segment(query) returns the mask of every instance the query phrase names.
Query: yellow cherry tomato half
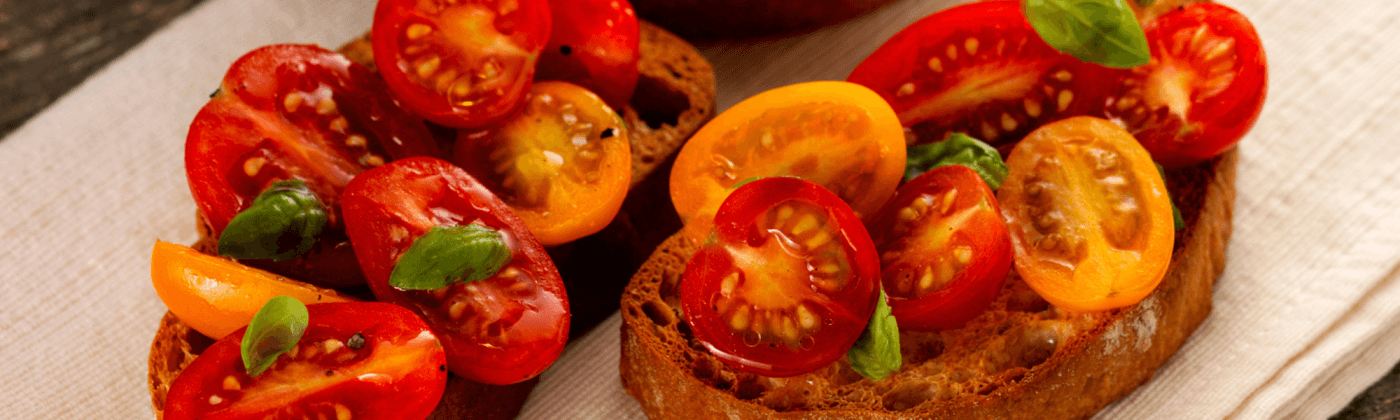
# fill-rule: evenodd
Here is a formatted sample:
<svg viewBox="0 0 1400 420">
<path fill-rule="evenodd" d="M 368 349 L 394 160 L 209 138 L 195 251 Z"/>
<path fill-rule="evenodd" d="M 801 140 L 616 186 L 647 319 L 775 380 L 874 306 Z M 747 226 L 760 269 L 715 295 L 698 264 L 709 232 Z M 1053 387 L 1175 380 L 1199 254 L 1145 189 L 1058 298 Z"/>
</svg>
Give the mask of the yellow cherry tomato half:
<svg viewBox="0 0 1400 420">
<path fill-rule="evenodd" d="M 1153 291 L 1166 273 L 1171 257 L 1175 233 L 1170 200 L 1165 185 L 1148 152 L 1123 128 L 1107 120 L 1090 117 L 1073 117 L 1040 127 L 1015 146 L 1008 158 L 1009 174 L 997 193 L 1011 235 L 1016 270 L 1029 286 L 1049 302 L 1061 308 L 1077 312 L 1097 311 L 1132 305 Z"/>
<path fill-rule="evenodd" d="M 627 129 L 621 118 L 596 94 L 571 83 L 551 81 L 535 83 L 521 110 L 491 130 L 483 132 L 461 132 L 454 149 L 454 163 L 462 167 L 510 206 L 543 246 L 553 246 L 569 242 L 599 231 L 615 217 L 627 193 L 631 177 L 631 155 Z"/>
<path fill-rule="evenodd" d="M 267 300 L 280 295 L 290 296 L 306 304 L 357 300 L 328 289 L 323 289 L 240 264 L 229 259 L 203 254 L 189 247 L 157 240 L 153 250 L 151 264 L 152 280 L 156 292 L 172 313 L 192 328 L 213 339 L 218 339 L 246 325 Z"/>
<path fill-rule="evenodd" d="M 862 218 L 877 211 L 894 193 L 903 174 L 906 157 L 904 133 L 898 118 L 888 103 L 869 88 L 848 82 L 820 81 L 795 84 L 766 91 L 734 105 L 700 129 L 685 145 L 677 156 L 670 177 L 671 198 L 691 237 L 699 239 L 709 236 L 715 212 L 737 183 L 753 177 L 793 176 L 816 183 L 835 193 Z"/>
</svg>

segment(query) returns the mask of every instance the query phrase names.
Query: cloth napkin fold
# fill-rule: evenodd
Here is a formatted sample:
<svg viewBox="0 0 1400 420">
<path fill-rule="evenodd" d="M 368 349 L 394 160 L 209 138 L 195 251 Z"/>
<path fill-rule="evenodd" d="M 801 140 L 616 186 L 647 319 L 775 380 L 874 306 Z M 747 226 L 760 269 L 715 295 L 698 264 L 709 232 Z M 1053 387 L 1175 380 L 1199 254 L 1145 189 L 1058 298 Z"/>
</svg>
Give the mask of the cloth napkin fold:
<svg viewBox="0 0 1400 420">
<path fill-rule="evenodd" d="M 1232 0 L 1226 2 L 1251 18 L 1264 40 L 1270 64 L 1270 91 L 1263 115 L 1241 145 L 1234 232 L 1225 273 L 1216 285 L 1213 314 L 1151 381 L 1100 414 L 1101 418 L 1317 418 L 1332 414 L 1400 359 L 1400 162 L 1400 80 L 1389 73 L 1400 66 L 1393 40 L 1400 39 L 1400 3 L 1378 0 L 1344 2 Z M 328 5 L 308 0 L 209 0 L 104 69 L 0 143 L 0 329 L 0 354 L 5 355 L 0 392 L 7 400 L 0 417 L 20 419 L 150 418 L 146 356 L 163 307 L 149 283 L 149 252 L 156 239 L 190 244 L 195 238 L 194 210 L 183 175 L 183 142 L 188 124 L 235 57 L 264 44 L 290 42 L 337 46 L 370 28 L 373 1 Z M 716 67 L 721 109 L 768 88 L 809 80 L 842 79 L 858 61 L 906 24 L 955 2 L 905 0 L 849 22 L 797 36 L 698 45 Z M 637 404 L 621 390 L 617 372 L 619 319 L 616 315 L 571 346 L 545 375 L 523 411 L 522 418 L 642 418 Z"/>
</svg>

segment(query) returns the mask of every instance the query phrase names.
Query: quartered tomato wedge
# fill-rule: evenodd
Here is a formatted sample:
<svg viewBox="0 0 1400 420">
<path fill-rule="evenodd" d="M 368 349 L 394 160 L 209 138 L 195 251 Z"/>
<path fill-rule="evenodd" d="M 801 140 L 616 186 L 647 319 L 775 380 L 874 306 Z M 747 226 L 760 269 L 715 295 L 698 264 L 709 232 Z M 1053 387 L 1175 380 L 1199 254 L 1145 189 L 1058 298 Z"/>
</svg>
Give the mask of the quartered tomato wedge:
<svg viewBox="0 0 1400 420">
<path fill-rule="evenodd" d="M 1163 181 L 1147 151 L 1127 132 L 1110 121 L 1091 117 L 1077 117 L 1053 123 L 1034 131 L 1017 145 L 1008 158 L 1009 174 L 997 193 L 1011 235 L 1017 272 L 1035 291 L 1053 305 L 1076 312 L 1105 310 L 1134 304 L 1154 290 L 1169 266 L 1175 231 L 1170 201 Z"/>
<path fill-rule="evenodd" d="M 687 321 L 696 336 L 716 357 L 736 368 L 766 376 L 792 376 L 820 368 L 843 356 L 859 337 L 874 310 L 878 292 L 879 263 L 869 237 L 859 219 L 841 199 L 817 184 L 795 178 L 780 177 L 757 180 L 736 189 L 718 210 L 714 241 L 697 252 L 687 264 L 680 287 L 681 304 Z"/>
<path fill-rule="evenodd" d="M 670 177 L 671 198 L 691 238 L 703 239 L 709 233 L 715 212 L 736 183 L 753 177 L 794 176 L 817 183 L 835 193 L 861 217 L 874 213 L 892 196 L 902 177 L 906 157 L 904 136 L 898 120 L 886 102 L 867 88 L 847 82 L 822 81 L 796 84 L 763 92 L 735 105 L 708 123 L 688 140 L 676 158 Z"/>
<path fill-rule="evenodd" d="M 953 132 L 964 132 L 994 145 L 1009 144 L 1042 124 L 1070 116 L 1091 114 L 1098 111 L 1107 88 L 1108 69 L 1060 53 L 1042 41 L 1022 15 L 1020 1 L 1001 0 L 969 3 L 944 10 L 917 21 L 889 39 L 854 69 L 846 80 L 872 88 L 891 104 L 903 125 L 912 128 L 921 144 L 943 140 Z"/>
<path fill-rule="evenodd" d="M 1149 64 L 1121 72 L 1117 80 L 1118 89 L 1106 100 L 1104 112 L 1109 118 L 1122 121 L 1152 154 L 1153 158 L 1165 166 L 1185 166 L 1210 158 L 1235 145 L 1252 126 L 1261 111 L 1267 88 L 1267 64 L 1260 39 L 1252 24 L 1242 15 L 1229 7 L 1212 3 L 1191 4 L 1146 23 L 1144 28 L 1151 48 L 1152 59 Z"/>
<path fill-rule="evenodd" d="M 488 384 L 512 384 L 536 376 L 557 359 L 566 342 L 570 317 L 566 294 L 559 274 L 544 250 L 510 209 L 465 171 L 445 161 L 427 157 L 402 160 L 365 173 L 355 179 L 346 189 L 345 204 L 348 231 L 376 298 L 404 306 L 423 317 L 443 342 L 451 371 L 470 380 Z M 431 227 L 464 225 L 476 223 L 500 232 L 512 255 L 509 263 L 492 277 L 483 280 L 457 283 L 434 291 L 405 290 L 389 285 L 389 278 L 401 255 Z"/>
<path fill-rule="evenodd" d="M 444 354 L 441 344 L 421 319 L 406 309 L 385 302 L 308 304 L 309 321 L 303 336 L 293 349 L 279 356 L 270 368 L 256 377 L 247 376 L 240 354 L 240 345 L 246 329 L 241 329 L 219 340 L 191 363 L 172 384 L 166 399 L 164 414 L 165 420 L 210 419 L 236 420 L 278 418 L 363 419 L 424 419 L 436 408 L 446 386 L 447 374 L 443 369 Z"/>
<path fill-rule="evenodd" d="M 626 0 L 551 0 L 550 5 L 553 23 L 549 42 L 541 54 L 536 80 L 563 80 L 579 85 L 599 95 L 614 109 L 621 110 L 633 95 L 639 75 L 638 68 L 640 34 L 636 15 L 631 4 Z"/>
<path fill-rule="evenodd" d="M 186 142 L 185 165 L 190 189 L 200 213 L 217 237 L 236 214 L 248 208 L 254 199 L 275 181 L 302 179 L 329 210 L 329 224 L 323 237 L 307 256 L 278 263 L 255 260 L 247 262 L 299 279 L 332 285 L 364 283 L 339 218 L 339 195 L 344 186 L 356 174 L 397 158 L 439 154 L 434 141 L 422 121 L 397 108 L 382 82 L 367 69 L 337 54 L 312 45 L 272 45 L 253 50 L 233 63 L 218 90 L 192 121 Z"/>
<path fill-rule="evenodd" d="M 407 109 L 436 123 L 456 128 L 479 128 L 498 122 L 518 108 L 530 85 L 539 55 L 548 40 L 551 27 L 551 14 L 546 0 L 381 0 L 376 9 L 371 37 L 376 65 L 395 95 Z"/>
<path fill-rule="evenodd" d="M 880 256 L 884 289 L 889 297 L 888 302 L 901 330 L 928 331 L 957 328 L 983 312 L 992 302 L 1001 288 L 1011 264 L 1011 243 L 996 197 L 976 172 L 966 166 L 951 165 L 936 168 L 922 174 L 900 188 L 895 196 L 871 222 L 870 234 Z"/>
<path fill-rule="evenodd" d="M 627 130 L 622 119 L 596 95 L 578 86 L 565 82 L 541 82 L 534 85 L 521 111 L 487 132 L 462 132 L 454 149 L 454 161 L 487 186 L 512 208 L 541 244 L 548 246 L 563 244 L 599 231 L 614 218 L 626 196 L 631 176 L 631 156 Z"/>
</svg>

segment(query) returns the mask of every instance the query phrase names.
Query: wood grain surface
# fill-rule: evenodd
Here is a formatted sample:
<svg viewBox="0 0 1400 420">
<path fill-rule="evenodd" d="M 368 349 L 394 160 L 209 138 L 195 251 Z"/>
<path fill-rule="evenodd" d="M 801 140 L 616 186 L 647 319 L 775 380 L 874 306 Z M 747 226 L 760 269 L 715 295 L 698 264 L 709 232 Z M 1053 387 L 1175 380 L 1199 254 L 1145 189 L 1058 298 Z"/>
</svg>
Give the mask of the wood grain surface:
<svg viewBox="0 0 1400 420">
<path fill-rule="evenodd" d="M 199 4 L 202 0 L 0 0 L 0 140 L 5 136 L 102 67 L 190 8 Z M 1333 420 L 1359 420 L 1400 419 L 1400 365 L 1396 365 L 1385 377 L 1353 399 L 1347 407 L 1333 416 Z"/>
</svg>

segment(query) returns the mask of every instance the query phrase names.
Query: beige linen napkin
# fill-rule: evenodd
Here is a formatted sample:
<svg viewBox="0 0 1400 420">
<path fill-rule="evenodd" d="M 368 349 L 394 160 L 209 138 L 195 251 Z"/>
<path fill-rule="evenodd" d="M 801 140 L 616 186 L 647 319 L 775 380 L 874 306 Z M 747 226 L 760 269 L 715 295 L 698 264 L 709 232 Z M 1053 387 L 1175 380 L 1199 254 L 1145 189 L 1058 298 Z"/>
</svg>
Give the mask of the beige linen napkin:
<svg viewBox="0 0 1400 420">
<path fill-rule="evenodd" d="M 1400 79 L 1390 74 L 1400 66 L 1400 3 L 1381 0 L 1313 1 L 1228 0 L 1255 22 L 1269 51 L 1271 91 L 1263 116 L 1241 147 L 1235 227 L 1227 270 L 1218 284 L 1212 316 L 1150 383 L 1102 413 L 1103 418 L 1320 418 L 1332 413 L 1400 358 L 1400 162 Z M 196 236 L 182 160 L 185 129 L 233 59 L 260 45 L 285 41 L 337 46 L 369 28 L 372 1 L 323 4 L 309 0 L 209 0 L 102 71 L 0 143 L 0 356 L 0 393 L 6 400 L 0 417 L 20 419 L 150 418 L 145 356 L 163 307 L 149 283 L 149 252 L 156 238 L 189 244 Z M 905 25 L 952 2 L 905 0 L 871 15 L 805 35 L 700 46 L 717 67 L 721 109 L 768 88 L 806 80 L 841 79 L 865 55 Z M 637 404 L 621 390 L 617 372 L 619 321 L 614 317 L 572 345 L 543 378 L 521 416 L 527 418 L 641 418 Z"/>
</svg>

